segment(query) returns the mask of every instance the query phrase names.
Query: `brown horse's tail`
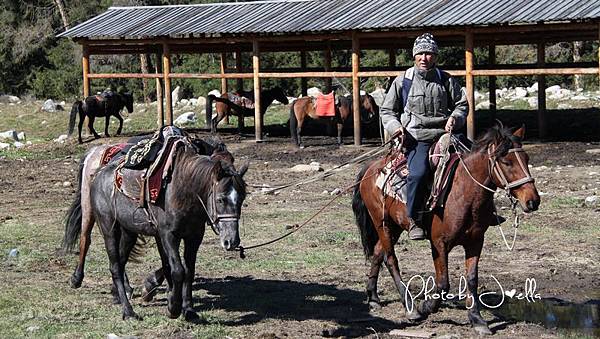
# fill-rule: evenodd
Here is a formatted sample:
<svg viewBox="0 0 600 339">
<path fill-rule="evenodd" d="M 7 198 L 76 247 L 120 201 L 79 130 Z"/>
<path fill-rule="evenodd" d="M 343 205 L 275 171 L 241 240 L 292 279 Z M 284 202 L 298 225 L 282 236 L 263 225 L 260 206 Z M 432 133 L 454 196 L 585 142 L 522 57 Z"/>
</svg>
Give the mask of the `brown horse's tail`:
<svg viewBox="0 0 600 339">
<path fill-rule="evenodd" d="M 370 163 L 367 163 L 361 170 L 357 176 L 352 202 L 352 208 L 355 216 L 355 220 L 359 230 L 364 253 L 367 258 L 369 258 L 373 255 L 375 246 L 379 239 L 378 235 L 368 211 L 360 194 L 360 183 L 369 167 Z"/>
<path fill-rule="evenodd" d="M 68 135 L 69 136 L 73 133 L 75 125 L 76 116 L 77 114 L 82 112 L 83 110 L 83 105 L 82 101 L 78 100 L 73 103 L 73 105 L 70 114 L 69 120 Z"/>
<path fill-rule="evenodd" d="M 66 252 L 71 252 L 75 246 L 76 241 L 78 240 L 81 232 L 82 220 L 81 197 L 81 192 L 85 159 L 87 156 L 87 152 L 81 159 L 79 163 L 78 176 L 78 186 L 76 196 L 68 210 L 65 217 L 65 233 L 62 242 L 62 249 Z"/>
<path fill-rule="evenodd" d="M 290 104 L 290 113 L 289 120 L 290 132 L 291 138 L 293 143 L 297 145 L 298 143 L 297 129 L 298 123 L 297 119 L 295 114 L 294 107 L 295 102 Z"/>
</svg>

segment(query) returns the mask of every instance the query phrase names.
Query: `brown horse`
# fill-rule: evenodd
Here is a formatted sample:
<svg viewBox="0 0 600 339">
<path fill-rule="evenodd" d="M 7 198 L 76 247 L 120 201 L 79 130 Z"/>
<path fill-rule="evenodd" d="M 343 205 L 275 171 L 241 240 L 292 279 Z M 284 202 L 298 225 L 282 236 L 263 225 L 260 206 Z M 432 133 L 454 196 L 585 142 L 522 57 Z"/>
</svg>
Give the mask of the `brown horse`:
<svg viewBox="0 0 600 339">
<path fill-rule="evenodd" d="M 494 127 L 476 142 L 471 152 L 461 155 L 461 160 L 455 173 L 445 208 L 433 210 L 428 234 L 435 268 L 435 294 L 448 293 L 450 286 L 448 276 L 448 253 L 457 245 L 463 246 L 465 253 L 468 319 L 479 334 L 492 334 L 480 313 L 480 301 L 478 297 L 478 264 L 484 240 L 484 235 L 489 226 L 493 224 L 493 192 L 498 188 L 504 189 L 513 197 L 517 199 L 523 211 L 527 213 L 538 209 L 540 198 L 528 169 L 528 156 L 522 147 L 521 141 L 524 135 L 524 126 L 512 134 L 506 129 Z M 375 182 L 387 159 L 383 158 L 366 164 L 358 175 L 352 205 L 366 257 L 372 259 L 367 284 L 367 299 L 371 306 L 378 307 L 377 281 L 381 264 L 385 263 L 401 296 L 409 321 L 421 320 L 440 309 L 441 299 L 429 299 L 415 306 L 401 277 L 394 246 L 403 230 L 408 230 L 409 220 L 405 204 L 384 195 Z"/>
<path fill-rule="evenodd" d="M 311 97 L 303 97 L 296 100 L 290 107 L 290 132 L 293 142 L 299 147 L 303 147 L 301 136 L 302 127 L 307 117 L 317 120 L 320 119 L 329 119 L 337 124 L 337 144 L 342 145 L 343 143 L 342 134 L 344 123 L 348 118 L 352 116 L 352 96 L 343 96 L 339 98 L 339 103 L 336 105 L 335 116 L 330 118 L 321 117 L 316 114 L 316 110 Z M 370 94 L 360 96 L 360 112 L 362 124 L 368 124 L 378 118 L 379 112 L 379 108 L 374 99 Z"/>
<path fill-rule="evenodd" d="M 244 126 L 244 117 L 254 117 L 255 112 L 254 107 L 245 107 L 237 104 L 231 101 L 228 93 L 223 93 L 220 98 L 213 95 L 208 95 L 206 107 L 206 117 L 207 127 L 210 123 L 211 132 L 215 134 L 218 123 L 227 116 L 236 115 L 238 118 L 238 133 L 242 133 Z M 267 90 L 261 91 L 260 97 L 261 109 L 261 116 L 264 116 L 268 107 L 276 100 L 285 105 L 289 103 L 288 99 L 282 88 L 277 86 Z M 254 101 L 254 92 L 246 91 L 239 91 L 233 95 L 248 99 L 252 104 Z M 213 118 L 212 105 L 213 100 L 215 103 L 216 116 Z"/>
</svg>

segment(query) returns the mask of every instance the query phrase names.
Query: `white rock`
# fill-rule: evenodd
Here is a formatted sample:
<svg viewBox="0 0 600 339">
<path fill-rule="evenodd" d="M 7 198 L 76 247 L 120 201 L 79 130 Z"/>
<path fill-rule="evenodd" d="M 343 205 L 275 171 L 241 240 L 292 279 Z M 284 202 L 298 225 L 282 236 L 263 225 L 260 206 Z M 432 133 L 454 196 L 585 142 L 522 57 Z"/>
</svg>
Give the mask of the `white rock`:
<svg viewBox="0 0 600 339">
<path fill-rule="evenodd" d="M 555 86 L 551 86 L 545 89 L 546 94 L 549 95 L 553 95 L 557 93 L 560 93 L 561 87 L 558 85 L 553 85 Z"/>
<path fill-rule="evenodd" d="M 9 145 L 11 144 L 0 142 L 0 151 L 1 149 L 5 149 L 11 146 Z"/>
<path fill-rule="evenodd" d="M 326 190 L 325 190 L 321 193 L 324 194 L 328 194 L 330 193 Z"/>
<path fill-rule="evenodd" d="M 21 148 L 25 146 L 25 144 L 18 141 L 16 141 L 15 140 L 14 145 L 17 148 Z"/>
<path fill-rule="evenodd" d="M 183 92 L 183 91 L 180 86 L 177 86 L 172 92 L 171 97 L 172 95 L 172 102 L 175 103 L 180 102 L 178 101 L 182 98 Z"/>
<path fill-rule="evenodd" d="M 548 167 L 543 165 L 542 166 L 534 167 L 533 169 L 538 171 L 543 170 L 549 169 L 548 168 Z"/>
<path fill-rule="evenodd" d="M 62 184 L 63 187 L 71 187 L 72 185 L 72 183 L 68 181 L 64 181 Z"/>
<path fill-rule="evenodd" d="M 0 95 L 0 103 L 11 103 L 13 104 L 18 103 L 21 101 L 19 97 L 10 95 Z"/>
<path fill-rule="evenodd" d="M 181 125 L 192 124 L 196 122 L 196 117 L 195 112 L 188 112 L 181 114 L 174 122 L 174 124 L 179 125 Z"/>
<path fill-rule="evenodd" d="M 588 175 L 591 176 L 597 175 L 600 173 L 596 172 L 589 172 Z"/>
<path fill-rule="evenodd" d="M 569 109 L 572 107 L 569 104 L 565 103 L 559 103 L 557 107 L 557 109 Z"/>
<path fill-rule="evenodd" d="M 190 103 L 189 100 L 185 99 L 182 99 L 178 102 L 183 106 L 185 106 L 189 104 Z"/>
<path fill-rule="evenodd" d="M 490 105 L 490 101 L 489 103 L 488 99 L 477 104 L 475 108 L 477 110 L 485 109 L 489 109 Z"/>
<path fill-rule="evenodd" d="M 539 91 L 538 90 L 538 86 L 539 88 L 538 82 L 535 82 L 531 87 L 527 87 L 528 94 L 529 93 L 531 93 Z"/>
<path fill-rule="evenodd" d="M 302 172 L 319 171 L 323 171 L 319 163 L 315 162 L 311 162 L 311 163 L 307 165 L 305 164 L 299 164 L 289 169 L 290 171 L 295 172 Z"/>
<path fill-rule="evenodd" d="M 17 134 L 17 139 L 18 141 L 22 141 L 26 139 L 26 137 L 25 132 L 21 132 Z"/>
<path fill-rule="evenodd" d="M 195 100 L 197 100 L 197 104 L 195 105 L 199 106 L 204 107 L 206 106 L 206 98 L 204 97 L 199 97 Z"/>
<path fill-rule="evenodd" d="M 479 91 L 475 91 L 474 93 L 475 101 L 479 101 L 483 99 L 484 99 L 485 96 L 481 93 Z"/>
<path fill-rule="evenodd" d="M 194 98 L 190 98 L 192 99 L 189 99 L 189 104 L 193 106 L 197 106 L 198 104 L 198 99 Z"/>
<path fill-rule="evenodd" d="M 585 151 L 586 153 L 595 154 L 600 154 L 600 149 L 589 149 Z"/>
<path fill-rule="evenodd" d="M 588 206 L 594 206 L 598 204 L 598 196 L 594 195 L 593 196 L 589 196 L 585 198 L 585 204 Z"/>
<path fill-rule="evenodd" d="M 307 89 L 307 96 L 311 96 L 315 97 L 319 94 L 322 94 L 322 91 L 318 88 L 314 87 L 310 87 L 312 88 Z"/>
<path fill-rule="evenodd" d="M 570 98 L 572 100 L 581 101 L 588 100 L 589 98 L 583 95 L 577 95 Z"/>
<path fill-rule="evenodd" d="M 217 97 L 220 97 L 221 95 L 221 94 L 220 90 L 215 90 L 217 89 L 210 91 L 207 96 L 209 95 L 213 95 Z"/>
<path fill-rule="evenodd" d="M 527 96 L 528 95 L 528 91 L 525 88 L 521 87 L 516 87 L 515 90 L 515 97 L 519 98 L 523 98 Z"/>
<path fill-rule="evenodd" d="M 57 139 L 54 139 L 54 142 L 63 143 L 67 140 L 68 136 L 66 134 L 62 134 L 64 135 L 60 135 Z"/>
<path fill-rule="evenodd" d="M 57 111 L 57 104 L 51 99 L 47 99 L 43 104 L 41 110 L 46 112 L 53 113 Z"/>
<path fill-rule="evenodd" d="M 1 132 L 0 135 L 0 140 L 19 140 L 17 132 L 14 130 L 7 130 L 9 131 Z"/>
<path fill-rule="evenodd" d="M 341 191 L 339 188 L 335 188 L 335 189 L 331 191 L 330 195 L 338 195 L 342 192 Z"/>
<path fill-rule="evenodd" d="M 537 108 L 538 104 L 538 99 L 535 97 L 530 97 L 526 98 L 527 101 L 529 106 L 533 108 Z"/>
</svg>

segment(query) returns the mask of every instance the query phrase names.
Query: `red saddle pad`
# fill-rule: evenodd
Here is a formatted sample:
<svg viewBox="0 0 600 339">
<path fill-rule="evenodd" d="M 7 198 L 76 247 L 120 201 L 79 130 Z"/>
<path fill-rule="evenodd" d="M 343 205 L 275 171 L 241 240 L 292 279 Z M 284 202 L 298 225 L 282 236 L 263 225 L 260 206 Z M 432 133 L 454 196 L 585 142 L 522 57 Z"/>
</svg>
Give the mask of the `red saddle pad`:
<svg viewBox="0 0 600 339">
<path fill-rule="evenodd" d="M 335 102 L 334 93 L 332 92 L 326 95 L 318 94 L 316 102 L 316 115 L 323 117 L 331 117 L 335 116 Z"/>
</svg>

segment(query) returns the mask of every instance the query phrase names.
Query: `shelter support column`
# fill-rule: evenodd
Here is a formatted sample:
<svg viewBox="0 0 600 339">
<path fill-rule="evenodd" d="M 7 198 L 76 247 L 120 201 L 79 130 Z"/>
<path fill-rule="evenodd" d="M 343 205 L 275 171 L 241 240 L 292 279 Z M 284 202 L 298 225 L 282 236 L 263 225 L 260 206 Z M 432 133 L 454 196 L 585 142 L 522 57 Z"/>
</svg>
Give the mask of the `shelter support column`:
<svg viewBox="0 0 600 339">
<path fill-rule="evenodd" d="M 474 78 L 472 73 L 473 69 L 473 57 L 474 39 L 472 30 L 468 27 L 465 34 L 465 62 L 466 72 L 465 76 L 466 90 L 466 94 L 469 107 L 469 110 L 467 118 L 467 136 L 470 140 L 474 140 L 475 134 L 475 110 L 474 106 L 475 102 L 474 97 Z"/>
<path fill-rule="evenodd" d="M 228 91 L 227 84 L 227 80 L 224 76 L 227 62 L 226 55 L 227 54 L 223 52 L 220 56 L 220 73 L 222 77 L 221 80 L 221 93 L 225 93 Z M 229 124 L 229 114 L 225 115 L 225 124 Z"/>
<path fill-rule="evenodd" d="M 332 62 L 331 55 L 331 46 L 329 42 L 328 41 L 327 46 L 327 47 L 324 52 L 324 68 L 326 72 L 330 72 L 331 70 L 331 60 Z M 331 93 L 332 89 L 332 78 L 326 78 L 325 81 L 325 93 Z"/>
<path fill-rule="evenodd" d="M 301 71 L 306 73 L 307 66 L 306 51 L 301 51 L 300 54 Z M 303 97 L 307 96 L 307 78 L 303 77 L 301 79 L 301 93 Z"/>
<path fill-rule="evenodd" d="M 164 125 L 165 116 L 164 118 L 163 94 L 163 82 L 161 78 L 156 78 L 156 83 L 157 117 L 157 121 L 158 127 L 162 128 Z M 161 60 L 161 56 L 158 54 L 156 54 L 156 61 L 155 74 L 162 73 Z"/>
<path fill-rule="evenodd" d="M 496 84 L 496 76 L 489 76 L 488 79 L 489 85 L 488 83 L 489 93 L 489 109 L 493 121 L 496 117 L 497 111 Z M 495 45 L 489 45 L 488 53 L 489 53 L 488 59 L 489 63 L 489 67 L 493 67 L 496 63 L 496 52 Z"/>
<path fill-rule="evenodd" d="M 352 73 L 353 109 L 353 116 L 354 138 L 354 145 L 361 145 L 361 132 L 360 109 L 359 105 L 360 99 L 360 83 L 358 75 L 359 70 L 360 56 L 360 48 L 358 35 L 356 31 L 352 31 Z"/>
<path fill-rule="evenodd" d="M 241 50 L 236 50 L 235 52 L 236 72 L 241 74 L 242 70 L 242 54 Z M 237 79 L 236 88 L 239 91 L 243 90 L 243 79 L 239 78 L 241 79 Z"/>
<path fill-rule="evenodd" d="M 538 135 L 541 140 L 547 138 L 546 103 L 546 97 L 545 93 L 546 85 L 546 75 L 537 75 L 538 89 Z M 542 69 L 545 65 L 545 45 L 544 41 L 537 43 L 537 66 Z"/>
<path fill-rule="evenodd" d="M 256 39 L 253 42 L 253 54 L 252 58 L 253 62 L 253 78 L 255 114 L 255 139 L 258 143 L 262 141 L 262 130 L 263 124 L 261 110 L 261 102 L 260 97 L 261 87 L 259 74 L 260 62 L 260 54 L 259 43 Z"/>
<path fill-rule="evenodd" d="M 165 90 L 166 106 L 166 125 L 172 125 L 173 121 L 173 109 L 172 105 L 171 84 L 171 80 L 169 76 L 171 70 L 170 55 L 170 51 L 168 43 L 163 43 L 163 74 Z"/>
<path fill-rule="evenodd" d="M 89 57 L 90 57 L 89 53 L 89 49 L 87 45 L 83 43 L 82 48 L 82 58 L 83 80 L 83 94 L 84 98 L 88 97 L 90 94 L 90 81 L 89 76 L 90 70 Z"/>
</svg>

